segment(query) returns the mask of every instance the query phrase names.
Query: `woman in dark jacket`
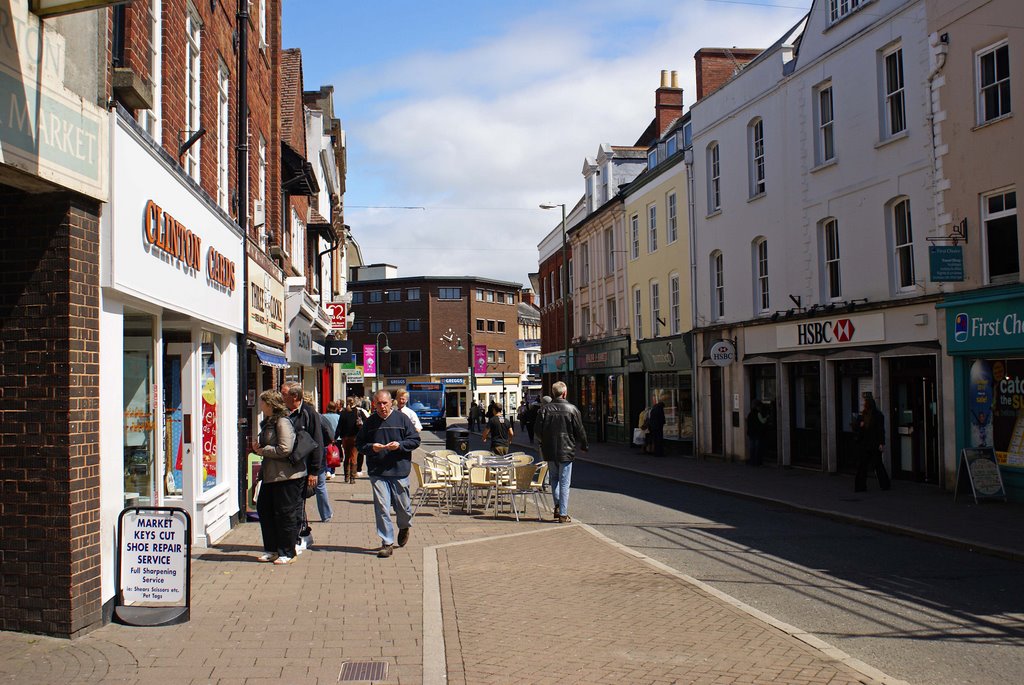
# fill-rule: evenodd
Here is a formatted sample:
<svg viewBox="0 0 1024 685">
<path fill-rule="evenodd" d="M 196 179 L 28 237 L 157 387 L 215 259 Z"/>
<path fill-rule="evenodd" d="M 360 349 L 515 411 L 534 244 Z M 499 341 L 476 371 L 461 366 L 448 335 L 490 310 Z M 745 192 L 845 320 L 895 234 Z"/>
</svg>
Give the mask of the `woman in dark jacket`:
<svg viewBox="0 0 1024 685">
<path fill-rule="evenodd" d="M 289 458 L 295 443 L 295 432 L 289 419 L 282 395 L 273 389 L 260 394 L 260 409 L 265 417 L 260 425 L 260 432 L 252 450 L 263 458 L 260 477 L 262 481 L 256 506 L 259 517 L 265 552 L 258 557 L 258 561 L 279 564 L 289 564 L 296 556 L 295 544 L 298 538 L 299 524 L 299 510 L 303 497 L 302 493 L 306 477 L 306 466 L 304 462 L 293 464 Z"/>
<path fill-rule="evenodd" d="M 361 459 L 356 446 L 355 438 L 363 422 L 363 418 L 356 406 L 355 398 L 349 396 L 345 409 L 340 413 L 335 436 L 335 441 L 340 441 L 342 452 L 346 483 L 355 483 L 356 475 L 362 468 Z"/>
<path fill-rule="evenodd" d="M 867 473 L 870 468 L 874 469 L 878 479 L 880 488 L 887 491 L 890 487 L 890 481 L 882 459 L 886 440 L 884 422 L 884 417 L 877 407 L 873 398 L 865 397 L 861 414 L 855 418 L 854 430 L 857 434 L 857 440 L 859 451 L 859 458 L 855 481 L 855 492 L 861 492 L 866 491 Z"/>
</svg>

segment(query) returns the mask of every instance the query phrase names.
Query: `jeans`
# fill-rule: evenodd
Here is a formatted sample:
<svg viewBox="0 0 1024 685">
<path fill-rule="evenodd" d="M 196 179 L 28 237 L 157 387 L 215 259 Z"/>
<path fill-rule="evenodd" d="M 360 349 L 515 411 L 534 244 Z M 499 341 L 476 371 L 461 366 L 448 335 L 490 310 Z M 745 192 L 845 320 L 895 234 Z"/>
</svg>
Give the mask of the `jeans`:
<svg viewBox="0 0 1024 685">
<path fill-rule="evenodd" d="M 315 492 L 318 511 L 322 522 L 327 522 L 333 517 L 333 511 L 327 494 L 326 483 L 326 469 L 322 469 L 317 478 L 317 482 Z"/>
<path fill-rule="evenodd" d="M 565 462 L 549 461 L 549 476 L 552 492 L 554 504 L 558 509 L 561 516 L 568 516 L 569 495 L 573 462 Z"/>
<path fill-rule="evenodd" d="M 395 511 L 397 524 L 399 529 L 411 528 L 412 522 L 412 512 L 408 478 L 386 477 L 376 477 L 370 476 L 370 480 L 373 491 L 376 528 L 377 533 L 384 545 L 391 545 L 395 543 L 394 527 L 390 514 L 393 506 Z"/>
</svg>

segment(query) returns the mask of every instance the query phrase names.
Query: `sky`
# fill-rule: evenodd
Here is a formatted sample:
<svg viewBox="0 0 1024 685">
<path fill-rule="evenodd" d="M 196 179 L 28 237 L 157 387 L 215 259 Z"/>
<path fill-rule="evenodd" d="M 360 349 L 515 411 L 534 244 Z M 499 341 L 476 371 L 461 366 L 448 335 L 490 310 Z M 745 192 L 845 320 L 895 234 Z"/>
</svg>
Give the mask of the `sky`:
<svg viewBox="0 0 1024 685">
<path fill-rule="evenodd" d="M 654 117 L 654 99 L 662 69 L 678 71 L 687 109 L 694 101 L 694 53 L 702 47 L 768 47 L 805 14 L 812 0 L 440 0 L 428 3 L 405 0 L 283 0 L 283 47 L 302 49 L 304 90 L 333 84 L 335 113 L 346 132 L 348 168 L 344 218 L 361 246 L 365 262 L 395 264 L 399 276 L 476 276 L 529 285 L 528 274 L 538 270 L 538 243 L 560 224 L 560 210 L 540 210 L 540 203 L 565 203 L 570 210 L 584 191 L 583 164 L 603 144 L 632 145 Z"/>
</svg>

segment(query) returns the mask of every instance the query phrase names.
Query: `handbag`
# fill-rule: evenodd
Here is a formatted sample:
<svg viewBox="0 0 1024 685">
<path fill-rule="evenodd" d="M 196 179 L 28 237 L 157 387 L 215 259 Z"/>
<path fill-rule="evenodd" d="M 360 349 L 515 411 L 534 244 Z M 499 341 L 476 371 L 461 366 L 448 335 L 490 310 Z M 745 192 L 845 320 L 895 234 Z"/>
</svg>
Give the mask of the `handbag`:
<svg viewBox="0 0 1024 685">
<path fill-rule="evenodd" d="M 342 463 L 340 450 L 337 445 L 331 444 L 326 447 L 326 464 L 327 468 L 336 468 L 340 467 Z"/>
<path fill-rule="evenodd" d="M 641 446 L 645 444 L 645 439 L 644 430 L 640 428 L 636 428 L 633 432 L 632 442 L 634 445 Z"/>
<path fill-rule="evenodd" d="M 308 456 L 317 448 L 317 444 L 307 431 L 299 429 L 296 433 L 294 445 L 292 451 L 289 455 L 289 461 L 294 465 L 305 463 Z"/>
</svg>

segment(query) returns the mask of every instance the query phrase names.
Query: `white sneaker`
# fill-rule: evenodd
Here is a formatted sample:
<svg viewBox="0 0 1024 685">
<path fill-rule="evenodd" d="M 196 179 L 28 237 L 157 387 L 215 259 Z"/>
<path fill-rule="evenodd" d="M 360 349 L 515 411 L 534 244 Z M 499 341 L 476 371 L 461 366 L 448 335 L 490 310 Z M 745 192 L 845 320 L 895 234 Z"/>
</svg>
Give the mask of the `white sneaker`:
<svg viewBox="0 0 1024 685">
<path fill-rule="evenodd" d="M 304 543 L 300 541 L 301 542 L 297 543 L 295 547 L 296 551 L 296 555 L 301 555 L 306 548 Z"/>
<path fill-rule="evenodd" d="M 273 562 L 273 564 L 278 565 L 283 565 L 291 563 L 294 559 L 292 557 L 284 556 L 278 556 Z"/>
<path fill-rule="evenodd" d="M 271 553 L 267 552 L 257 557 L 257 561 L 262 563 L 266 563 L 275 561 L 279 556 L 275 553 Z"/>
</svg>

